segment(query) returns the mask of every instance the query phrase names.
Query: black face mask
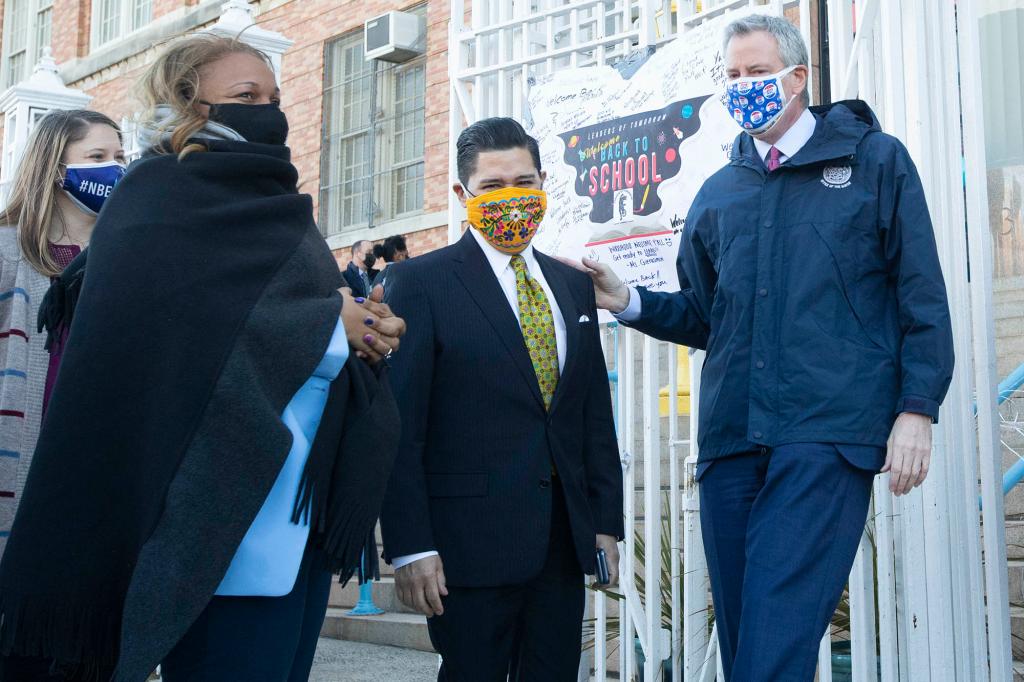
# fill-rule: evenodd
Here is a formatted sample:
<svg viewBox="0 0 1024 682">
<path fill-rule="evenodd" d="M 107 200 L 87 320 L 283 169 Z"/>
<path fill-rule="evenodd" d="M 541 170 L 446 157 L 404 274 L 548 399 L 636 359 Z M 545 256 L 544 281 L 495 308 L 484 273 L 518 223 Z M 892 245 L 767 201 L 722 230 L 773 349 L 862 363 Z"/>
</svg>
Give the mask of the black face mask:
<svg viewBox="0 0 1024 682">
<path fill-rule="evenodd" d="M 209 120 L 226 126 L 237 132 L 249 142 L 276 145 L 285 145 L 289 130 L 287 118 L 278 103 L 262 104 L 218 103 L 220 104 L 209 104 Z"/>
<path fill-rule="evenodd" d="M 367 269 L 372 269 L 376 261 L 376 257 L 373 253 L 368 253 L 364 258 L 364 262 Z"/>
</svg>

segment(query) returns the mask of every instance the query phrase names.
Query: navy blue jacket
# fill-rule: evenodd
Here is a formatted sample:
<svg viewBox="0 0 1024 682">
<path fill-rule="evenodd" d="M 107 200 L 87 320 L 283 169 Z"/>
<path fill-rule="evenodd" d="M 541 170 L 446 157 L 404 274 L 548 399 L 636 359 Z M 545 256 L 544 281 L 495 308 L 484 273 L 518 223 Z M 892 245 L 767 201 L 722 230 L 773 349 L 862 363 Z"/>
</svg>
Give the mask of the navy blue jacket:
<svg viewBox="0 0 1024 682">
<path fill-rule="evenodd" d="M 342 271 L 342 275 L 346 282 L 346 284 L 352 291 L 353 297 L 365 297 L 369 296 L 369 292 L 361 276 L 361 271 L 355 263 L 350 261 L 346 269 Z M 376 273 L 368 275 L 371 282 Z"/>
<path fill-rule="evenodd" d="M 899 412 L 922 413 L 935 420 L 951 379 L 954 360 L 949 311 L 931 223 L 920 179 L 906 149 L 897 139 L 882 132 L 870 108 L 861 101 L 848 101 L 811 109 L 817 121 L 812 139 L 778 170 L 769 173 L 748 134 L 738 136 L 728 164 L 705 181 L 688 214 L 677 264 L 681 292 L 654 293 L 641 289 L 642 317 L 632 326 L 657 338 L 708 350 L 702 376 L 699 412 L 700 460 L 706 460 L 751 449 L 797 442 L 825 442 L 884 447 Z M 881 462 L 861 462 L 872 469 Z"/>
</svg>

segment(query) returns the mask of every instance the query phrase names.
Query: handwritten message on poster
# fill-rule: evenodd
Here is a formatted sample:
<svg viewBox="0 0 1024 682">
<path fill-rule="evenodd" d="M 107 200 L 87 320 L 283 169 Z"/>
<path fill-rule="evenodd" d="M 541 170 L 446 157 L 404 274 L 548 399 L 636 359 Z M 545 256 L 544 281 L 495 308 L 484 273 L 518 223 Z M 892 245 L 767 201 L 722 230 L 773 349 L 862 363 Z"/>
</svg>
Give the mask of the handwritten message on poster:
<svg viewBox="0 0 1024 682">
<path fill-rule="evenodd" d="M 532 134 L 539 140 L 543 165 L 547 171 L 548 213 L 534 242 L 541 251 L 579 259 L 584 255 L 609 264 L 627 283 L 661 291 L 679 290 L 675 261 L 686 215 L 696 193 L 707 178 L 728 162 L 732 143 L 739 131 L 720 99 L 726 77 L 722 51 L 722 33 L 727 22 L 750 11 L 744 10 L 710 21 L 659 48 L 628 80 L 608 65 L 564 70 L 534 79 L 528 96 Z"/>
</svg>

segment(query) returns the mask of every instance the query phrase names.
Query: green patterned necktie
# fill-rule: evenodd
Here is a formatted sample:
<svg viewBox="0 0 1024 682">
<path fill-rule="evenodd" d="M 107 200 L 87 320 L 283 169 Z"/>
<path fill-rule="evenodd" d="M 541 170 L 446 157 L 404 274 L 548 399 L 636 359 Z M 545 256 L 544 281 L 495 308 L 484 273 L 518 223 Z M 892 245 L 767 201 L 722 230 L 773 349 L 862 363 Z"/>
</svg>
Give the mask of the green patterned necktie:
<svg viewBox="0 0 1024 682">
<path fill-rule="evenodd" d="M 536 280 L 529 275 L 525 261 L 521 255 L 514 255 L 510 261 L 516 276 L 518 306 L 521 330 L 531 359 L 545 405 L 549 409 L 559 378 L 559 367 L 553 313 L 544 290 Z"/>
</svg>

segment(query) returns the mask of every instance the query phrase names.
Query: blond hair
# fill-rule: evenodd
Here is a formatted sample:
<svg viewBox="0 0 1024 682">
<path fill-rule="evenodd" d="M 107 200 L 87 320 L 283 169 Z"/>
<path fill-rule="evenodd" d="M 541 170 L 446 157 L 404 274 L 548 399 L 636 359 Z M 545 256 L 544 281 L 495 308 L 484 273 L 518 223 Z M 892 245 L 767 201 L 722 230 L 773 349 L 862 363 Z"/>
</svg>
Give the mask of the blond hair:
<svg viewBox="0 0 1024 682">
<path fill-rule="evenodd" d="M 60 276 L 61 268 L 49 251 L 49 229 L 54 218 L 64 222 L 56 201 L 62 188 L 62 168 L 66 149 L 71 144 L 85 139 L 92 125 L 106 125 L 116 130 L 120 139 L 121 131 L 114 121 L 102 113 L 86 110 L 51 111 L 36 124 L 16 172 L 10 196 L 6 207 L 0 216 L 0 224 L 17 226 L 19 246 L 23 256 L 35 270 L 49 277 Z"/>
<path fill-rule="evenodd" d="M 160 153 L 173 153 L 183 157 L 191 152 L 205 150 L 203 146 L 190 140 L 207 124 L 207 118 L 200 113 L 195 105 L 199 102 L 199 74 L 203 68 L 229 55 L 238 53 L 249 54 L 262 60 L 272 69 L 271 60 L 264 52 L 237 39 L 207 34 L 197 34 L 176 41 L 164 50 L 143 76 L 138 85 L 138 97 L 146 108 L 146 117 L 160 139 L 163 133 L 170 132 L 168 149 L 163 142 L 157 142 L 153 150 Z M 173 115 L 169 120 L 157 122 L 157 109 L 164 106 L 171 108 Z"/>
</svg>

